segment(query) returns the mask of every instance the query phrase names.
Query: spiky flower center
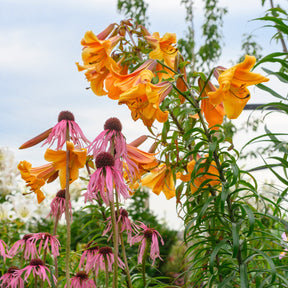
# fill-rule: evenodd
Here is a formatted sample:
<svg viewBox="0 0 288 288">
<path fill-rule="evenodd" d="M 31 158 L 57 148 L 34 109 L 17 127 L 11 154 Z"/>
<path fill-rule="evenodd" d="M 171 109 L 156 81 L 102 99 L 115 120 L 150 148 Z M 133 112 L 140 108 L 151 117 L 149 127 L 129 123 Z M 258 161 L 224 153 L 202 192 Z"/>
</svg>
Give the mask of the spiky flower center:
<svg viewBox="0 0 288 288">
<path fill-rule="evenodd" d="M 99 253 L 103 255 L 113 254 L 111 253 L 113 253 L 111 247 L 102 247 L 99 249 Z"/>
<path fill-rule="evenodd" d="M 15 266 L 11 266 L 10 268 L 9 266 L 7 273 L 12 274 L 18 270 L 21 270 L 19 268 Z"/>
<path fill-rule="evenodd" d="M 40 259 L 33 259 L 31 260 L 29 265 L 34 266 L 44 266 L 44 262 Z"/>
<path fill-rule="evenodd" d="M 56 195 L 56 197 L 65 199 L 65 196 L 66 190 L 64 189 L 60 190 L 59 190 Z"/>
<path fill-rule="evenodd" d="M 71 121 L 75 121 L 74 115 L 69 111 L 63 111 L 59 113 L 58 118 L 58 122 L 62 121 L 63 120 Z"/>
<path fill-rule="evenodd" d="M 120 212 L 121 216 L 126 217 L 128 217 L 128 212 L 124 209 L 120 209 Z"/>
<path fill-rule="evenodd" d="M 22 239 L 23 240 L 26 242 L 27 241 L 34 235 L 32 234 L 25 234 Z"/>
<path fill-rule="evenodd" d="M 114 130 L 118 132 L 121 132 L 122 128 L 122 125 L 119 119 L 115 117 L 111 117 L 113 118 L 109 118 L 105 123 L 104 126 L 104 130 Z"/>
<path fill-rule="evenodd" d="M 153 231 L 153 230 L 149 228 L 147 229 L 143 232 L 145 238 L 148 239 L 152 239 Z"/>
<path fill-rule="evenodd" d="M 87 243 L 86 248 L 86 250 L 96 251 L 95 250 L 97 251 L 99 248 L 97 245 L 97 243 L 93 241 L 89 241 L 91 242 Z"/>
<path fill-rule="evenodd" d="M 98 154 L 95 161 L 97 169 L 98 168 L 109 166 L 114 166 L 115 161 L 113 157 L 110 153 L 106 152 L 102 152 Z"/>
<path fill-rule="evenodd" d="M 88 276 L 86 272 L 84 271 L 80 271 L 76 273 L 76 277 L 81 279 L 83 282 L 83 280 L 87 280 L 88 278 Z"/>
</svg>

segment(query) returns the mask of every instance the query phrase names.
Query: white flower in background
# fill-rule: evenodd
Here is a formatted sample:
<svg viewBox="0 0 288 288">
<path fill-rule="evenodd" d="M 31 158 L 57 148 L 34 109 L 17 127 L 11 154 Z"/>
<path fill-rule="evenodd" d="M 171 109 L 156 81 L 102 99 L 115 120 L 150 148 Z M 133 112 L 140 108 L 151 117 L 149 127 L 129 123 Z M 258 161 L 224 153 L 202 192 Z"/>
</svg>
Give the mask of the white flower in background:
<svg viewBox="0 0 288 288">
<path fill-rule="evenodd" d="M 34 201 L 31 196 L 35 197 L 33 196 L 35 195 L 28 194 L 30 195 L 22 195 L 22 193 L 17 192 L 19 193 L 15 193 L 15 195 L 11 195 L 7 196 L 7 198 L 12 204 L 17 218 L 21 219 L 23 221 L 27 221 L 31 218 L 35 216 L 35 209 Z"/>
<path fill-rule="evenodd" d="M 6 202 L 0 204 L 0 221 L 3 220 L 12 220 L 16 218 L 15 212 L 13 210 L 13 205 L 10 203 L 6 201 Z"/>
<path fill-rule="evenodd" d="M 1 147 L 0 150 L 0 193 L 3 197 L 4 196 L 11 193 L 13 191 L 17 190 L 18 186 L 16 178 L 19 173 L 15 160 L 13 152 L 7 147 Z"/>
</svg>

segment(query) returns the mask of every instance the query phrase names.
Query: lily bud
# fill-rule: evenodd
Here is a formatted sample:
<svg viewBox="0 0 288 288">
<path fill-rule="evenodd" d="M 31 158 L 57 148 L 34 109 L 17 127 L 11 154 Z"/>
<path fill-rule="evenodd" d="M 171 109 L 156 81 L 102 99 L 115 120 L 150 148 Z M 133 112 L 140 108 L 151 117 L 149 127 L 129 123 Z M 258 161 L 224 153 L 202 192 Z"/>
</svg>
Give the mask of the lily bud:
<svg viewBox="0 0 288 288">
<path fill-rule="evenodd" d="M 20 146 L 19 149 L 25 149 L 36 145 L 46 139 L 50 134 L 52 130 L 52 128 L 51 128 L 47 130 L 35 137 L 29 140 Z"/>
</svg>

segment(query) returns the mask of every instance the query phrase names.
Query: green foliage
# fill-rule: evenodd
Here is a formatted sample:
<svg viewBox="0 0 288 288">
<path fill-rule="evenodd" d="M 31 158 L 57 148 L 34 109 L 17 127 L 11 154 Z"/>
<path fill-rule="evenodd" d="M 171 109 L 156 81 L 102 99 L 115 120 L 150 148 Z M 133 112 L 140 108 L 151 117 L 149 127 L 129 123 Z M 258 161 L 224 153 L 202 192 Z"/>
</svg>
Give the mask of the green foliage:
<svg viewBox="0 0 288 288">
<path fill-rule="evenodd" d="M 143 0 L 118 0 L 117 3 L 117 8 L 119 12 L 125 14 L 123 15 L 127 17 L 135 20 L 136 23 L 141 24 L 147 27 L 149 23 L 148 20 L 149 19 L 147 15 L 148 4 Z"/>
</svg>

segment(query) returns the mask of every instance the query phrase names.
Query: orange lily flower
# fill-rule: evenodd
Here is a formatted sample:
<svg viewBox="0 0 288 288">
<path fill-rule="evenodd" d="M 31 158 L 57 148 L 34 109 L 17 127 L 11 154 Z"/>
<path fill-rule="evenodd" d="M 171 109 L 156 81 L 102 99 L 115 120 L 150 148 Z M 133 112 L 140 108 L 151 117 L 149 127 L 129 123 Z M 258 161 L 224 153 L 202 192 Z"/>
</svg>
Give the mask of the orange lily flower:
<svg viewBox="0 0 288 288">
<path fill-rule="evenodd" d="M 119 36 L 114 36 L 106 40 L 99 40 L 97 36 L 91 31 L 87 31 L 84 36 L 80 43 L 84 46 L 82 53 L 82 58 L 84 65 L 93 65 L 96 71 L 100 72 L 105 66 L 109 71 L 111 66 L 116 70 L 117 68 L 117 64 L 110 56 L 113 48 L 119 41 L 121 37 Z"/>
<path fill-rule="evenodd" d="M 218 76 L 219 88 L 214 92 L 208 92 L 210 103 L 215 105 L 219 104 L 223 102 L 226 114 L 229 119 L 236 119 L 241 113 L 250 98 L 250 93 L 246 86 L 254 85 L 263 82 L 269 81 L 269 79 L 257 73 L 250 72 L 256 62 L 256 58 L 253 56 L 246 55 L 244 61 L 236 65 L 231 68 L 225 70 Z"/>
<path fill-rule="evenodd" d="M 18 165 L 17 167 L 19 170 L 21 174 L 22 179 L 26 181 L 26 186 L 30 188 L 37 196 L 38 203 L 41 203 L 45 198 L 44 193 L 39 189 L 47 182 L 45 181 L 52 182 L 55 178 L 55 173 L 57 178 L 57 176 L 58 172 L 51 163 L 38 167 L 36 167 L 32 168 L 32 164 L 26 161 L 21 161 Z"/>
<path fill-rule="evenodd" d="M 195 178 L 191 179 L 191 175 L 194 169 L 196 162 L 194 159 L 187 164 L 187 168 L 188 174 L 177 173 L 177 179 L 179 179 L 185 182 L 192 180 L 192 182 L 190 186 L 191 188 L 191 192 L 194 193 L 198 190 L 199 187 L 205 188 L 203 187 L 208 187 L 208 185 L 214 186 L 219 185 L 220 181 L 219 180 L 219 173 L 217 169 L 214 161 L 212 161 L 207 171 L 204 167 L 199 168 L 195 176 Z M 202 182 L 210 180 L 208 183 L 203 186 L 202 186 Z M 203 163 L 205 167 L 206 159 L 201 160 L 201 164 Z"/>
<path fill-rule="evenodd" d="M 176 34 L 174 33 L 165 33 L 163 37 L 161 39 L 158 32 L 156 32 L 149 36 L 145 36 L 146 40 L 150 43 L 153 49 L 149 54 L 150 59 L 164 60 L 165 64 L 172 68 L 174 67 L 175 56 L 177 55 L 177 49 L 172 45 L 176 44 Z"/>
<path fill-rule="evenodd" d="M 215 125 L 220 125 L 223 123 L 223 119 L 225 114 L 223 103 L 222 103 L 215 105 L 211 104 L 209 98 L 207 98 L 208 93 L 212 91 L 216 91 L 216 88 L 209 80 L 203 91 L 201 97 L 206 97 L 201 100 L 201 112 L 203 112 L 206 119 L 209 125 L 209 129 Z M 198 82 L 200 90 L 202 90 L 204 86 L 204 82 L 205 81 L 200 78 L 199 77 Z M 218 127 L 214 127 L 213 129 L 218 129 Z"/>
<path fill-rule="evenodd" d="M 172 85 L 168 82 L 163 82 L 155 85 L 149 82 L 153 79 L 153 73 L 149 70 L 145 70 L 140 73 L 141 75 L 141 83 L 120 94 L 119 100 L 119 104 L 127 104 L 127 105 L 131 111 L 131 115 L 134 121 L 141 118 L 145 126 L 151 127 L 156 118 L 160 123 L 167 121 L 168 117 L 168 111 L 164 112 L 160 110 L 159 105 L 170 92 L 172 89 Z"/>
<path fill-rule="evenodd" d="M 158 195 L 159 195 L 161 191 L 164 193 L 167 199 L 168 200 L 175 196 L 175 186 L 173 174 L 172 170 L 163 163 L 157 167 L 150 171 L 152 172 L 142 178 L 142 186 L 145 186 L 152 189 L 152 192 Z"/>
<path fill-rule="evenodd" d="M 74 148 L 74 144 L 71 142 L 67 142 L 67 148 L 69 151 L 69 177 L 70 175 L 69 185 L 73 182 L 78 178 L 79 174 L 79 169 L 84 167 L 86 160 L 87 150 L 82 148 L 78 149 L 79 148 Z M 52 162 L 53 168 L 59 171 L 59 177 L 61 189 L 66 189 L 66 151 L 62 150 L 58 150 L 56 151 L 51 149 L 47 149 L 44 157 L 48 162 Z"/>
</svg>

